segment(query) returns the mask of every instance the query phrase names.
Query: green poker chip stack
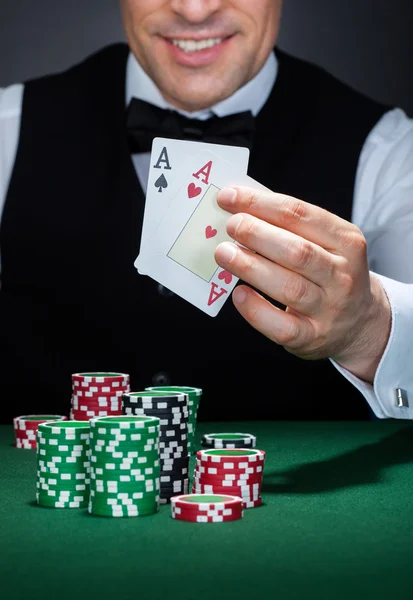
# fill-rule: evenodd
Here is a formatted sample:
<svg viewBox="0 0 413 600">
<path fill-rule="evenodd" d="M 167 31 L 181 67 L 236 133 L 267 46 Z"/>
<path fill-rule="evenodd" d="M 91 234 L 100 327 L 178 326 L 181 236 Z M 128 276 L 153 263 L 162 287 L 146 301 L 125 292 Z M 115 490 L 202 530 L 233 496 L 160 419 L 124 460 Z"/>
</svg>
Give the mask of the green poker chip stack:
<svg viewBox="0 0 413 600">
<path fill-rule="evenodd" d="M 75 421 L 54 421 L 39 424 L 37 432 L 37 467 L 36 498 L 39 505 L 44 507 L 63 508 L 87 508 L 89 499 L 90 469 L 90 442 L 89 435 L 90 429 L 89 422 Z"/>
<path fill-rule="evenodd" d="M 189 410 L 188 429 L 188 452 L 190 453 L 195 450 L 195 439 L 198 410 L 202 395 L 202 389 L 188 386 L 156 386 L 145 388 L 150 391 L 177 392 L 181 392 L 188 395 L 188 406 Z"/>
<path fill-rule="evenodd" d="M 112 517 L 134 517 L 154 514 L 159 510 L 160 498 L 160 467 L 159 444 L 160 421 L 157 417 L 137 416 L 96 417 L 90 421 L 90 437 L 91 465 L 89 513 L 93 515 Z"/>
</svg>

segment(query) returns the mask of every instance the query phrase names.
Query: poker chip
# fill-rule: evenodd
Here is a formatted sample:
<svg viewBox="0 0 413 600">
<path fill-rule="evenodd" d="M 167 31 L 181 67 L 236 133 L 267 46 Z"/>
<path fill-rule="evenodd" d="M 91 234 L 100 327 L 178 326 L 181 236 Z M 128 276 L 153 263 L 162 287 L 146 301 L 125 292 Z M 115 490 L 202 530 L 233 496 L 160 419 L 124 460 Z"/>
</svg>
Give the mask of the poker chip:
<svg viewBox="0 0 413 600">
<path fill-rule="evenodd" d="M 180 391 L 166 392 L 168 391 L 147 390 L 140 392 L 130 392 L 123 395 L 123 410 L 125 415 L 131 415 L 140 416 L 145 415 L 159 418 L 159 448 L 160 470 L 160 504 L 168 503 L 172 496 L 189 492 L 188 419 L 189 415 L 188 406 L 188 395 Z"/>
<path fill-rule="evenodd" d="M 36 498 L 38 504 L 43 507 L 66 508 L 86 508 L 89 500 L 90 470 L 90 459 L 89 422 L 71 421 L 54 421 L 39 424 L 37 432 L 37 465 Z"/>
<path fill-rule="evenodd" d="M 184 478 L 181 480 L 174 480 L 172 485 L 168 485 L 163 482 L 162 481 L 163 478 L 161 477 L 161 498 L 160 500 L 161 504 L 169 504 L 172 498 L 179 494 L 189 494 L 189 478 Z"/>
<path fill-rule="evenodd" d="M 160 471 L 159 448 L 160 420 L 152 416 L 141 416 L 125 415 L 93 418 L 90 422 L 90 462 L 91 466 L 90 481 L 90 498 L 88 508 L 89 513 L 96 516 L 117 517 L 134 517 L 154 514 L 159 510 L 160 496 Z"/>
<path fill-rule="evenodd" d="M 60 415 L 26 415 L 13 418 L 13 422 L 15 437 L 15 447 L 22 449 L 36 449 L 37 446 L 36 441 L 36 435 L 39 424 L 46 422 L 53 421 L 67 420 L 67 417 Z"/>
<path fill-rule="evenodd" d="M 261 483 L 262 479 L 262 474 L 258 474 L 249 476 L 245 474 L 240 473 L 236 474 L 226 475 L 209 476 L 204 474 L 195 473 L 194 478 L 194 483 L 202 483 L 205 485 L 215 485 L 223 487 L 234 485 L 242 486 L 246 484 L 247 481 L 250 486 L 252 484 Z"/>
<path fill-rule="evenodd" d="M 244 503 L 242 498 L 237 496 L 220 494 L 196 494 L 180 495 L 171 498 L 171 515 L 173 519 L 191 522 L 202 523 L 227 522 L 242 519 Z"/>
<path fill-rule="evenodd" d="M 103 373 L 78 373 L 72 375 L 72 393 L 70 418 L 73 420 L 88 420 L 97 417 L 122 415 L 122 395 L 130 390 L 129 381 L 129 375 L 118 373 Z"/>
<path fill-rule="evenodd" d="M 211 433 L 203 435 L 201 441 L 201 445 L 208 448 L 213 448 L 222 449 L 227 448 L 231 449 L 240 448 L 256 448 L 256 437 L 248 433 Z"/>
<path fill-rule="evenodd" d="M 241 448 L 231 449 L 215 449 L 197 451 L 192 492 L 198 494 L 229 494 L 242 498 L 244 508 L 252 508 L 261 505 L 262 501 L 261 495 L 263 469 L 264 471 L 265 454 L 262 450 Z"/>
<path fill-rule="evenodd" d="M 193 486 L 192 491 L 193 493 L 206 494 L 218 494 L 233 493 L 247 501 L 254 500 L 258 500 L 260 496 L 261 487 L 259 484 L 244 486 L 238 486 L 234 485 L 230 486 L 226 486 L 206 485 L 197 484 Z"/>
<path fill-rule="evenodd" d="M 187 475 L 189 471 L 189 459 L 188 455 L 184 456 L 184 457 L 171 460 L 166 459 L 162 460 L 162 468 L 161 472 L 164 474 L 168 474 L 172 476 L 175 474 L 183 475 Z"/>
<path fill-rule="evenodd" d="M 106 386 L 112 389 L 127 387 L 130 379 L 128 374 L 105 372 L 93 373 L 77 373 L 72 375 L 72 380 L 75 387 L 86 388 L 92 386 Z"/>
<path fill-rule="evenodd" d="M 256 475 L 263 472 L 264 464 L 260 463 L 256 465 L 249 466 L 251 463 L 241 463 L 238 467 L 232 462 L 223 462 L 217 468 L 216 463 L 211 463 L 207 464 L 196 459 L 196 468 L 198 472 L 208 474 L 209 476 L 231 474 L 239 474 Z"/>
<path fill-rule="evenodd" d="M 210 465 L 233 465 L 237 468 L 242 468 L 244 465 L 249 466 L 264 463 L 265 457 L 265 452 L 257 449 L 211 449 L 207 450 L 198 451 L 196 455 L 201 464 Z"/>
<path fill-rule="evenodd" d="M 197 417 L 198 410 L 202 395 L 202 389 L 188 386 L 157 386 L 155 387 L 148 387 L 147 390 L 152 391 L 158 391 L 170 393 L 171 392 L 181 392 L 186 394 L 188 398 L 188 407 L 189 411 L 188 426 L 188 450 L 190 454 L 195 449 L 194 440 L 196 431 Z"/>
</svg>

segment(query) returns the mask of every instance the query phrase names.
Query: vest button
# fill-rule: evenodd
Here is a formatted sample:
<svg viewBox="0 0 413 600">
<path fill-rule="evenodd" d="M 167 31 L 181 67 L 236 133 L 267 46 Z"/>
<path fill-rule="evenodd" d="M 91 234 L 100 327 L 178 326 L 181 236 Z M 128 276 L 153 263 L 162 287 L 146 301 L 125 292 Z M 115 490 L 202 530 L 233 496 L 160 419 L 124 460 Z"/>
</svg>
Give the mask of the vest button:
<svg viewBox="0 0 413 600">
<path fill-rule="evenodd" d="M 158 294 L 162 297 L 166 298 L 170 298 L 175 295 L 174 294 L 172 291 L 160 284 L 158 284 L 157 288 Z"/>
<path fill-rule="evenodd" d="M 169 374 L 163 371 L 157 372 L 159 373 L 154 374 L 152 378 L 152 382 L 153 386 L 167 386 L 171 385 L 171 380 Z"/>
</svg>

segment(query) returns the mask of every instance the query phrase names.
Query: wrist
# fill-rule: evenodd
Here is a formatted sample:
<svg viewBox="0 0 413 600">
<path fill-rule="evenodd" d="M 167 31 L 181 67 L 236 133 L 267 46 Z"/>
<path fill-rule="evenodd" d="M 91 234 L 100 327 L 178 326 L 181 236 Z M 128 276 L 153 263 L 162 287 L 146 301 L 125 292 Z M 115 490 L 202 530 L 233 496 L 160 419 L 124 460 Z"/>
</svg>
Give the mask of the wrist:
<svg viewBox="0 0 413 600">
<path fill-rule="evenodd" d="M 378 279 L 374 275 L 370 274 L 372 301 L 371 306 L 363 326 L 359 328 L 359 332 L 348 352 L 341 356 L 332 358 L 339 364 L 360 379 L 372 384 L 378 367 L 389 340 L 391 328 L 391 308 L 389 300 L 383 287 Z"/>
</svg>

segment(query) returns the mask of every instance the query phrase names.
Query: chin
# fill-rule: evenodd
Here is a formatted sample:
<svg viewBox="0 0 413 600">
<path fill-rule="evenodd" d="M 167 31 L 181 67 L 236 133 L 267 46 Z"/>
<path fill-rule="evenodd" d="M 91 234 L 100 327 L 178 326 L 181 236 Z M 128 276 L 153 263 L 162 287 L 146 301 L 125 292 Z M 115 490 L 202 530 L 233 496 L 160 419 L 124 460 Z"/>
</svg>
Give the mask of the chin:
<svg viewBox="0 0 413 600">
<path fill-rule="evenodd" d="M 219 99 L 215 98 L 209 98 L 206 94 L 203 94 L 192 97 L 187 96 L 178 100 L 187 112 L 195 112 L 207 109 L 213 106 L 219 102 Z"/>
<path fill-rule="evenodd" d="M 188 85 L 184 84 L 177 89 L 176 85 L 169 97 L 174 98 L 174 103 L 178 104 L 179 102 L 180 107 L 189 112 L 194 112 L 212 107 L 213 106 L 231 95 L 234 91 L 228 90 L 227 92 L 214 89 L 214 85 L 212 82 L 206 86 L 198 87 L 194 89 L 193 82 L 190 90 Z M 182 90 L 186 90 L 185 95 L 182 95 Z M 211 93 L 212 90 L 215 93 Z"/>
</svg>

